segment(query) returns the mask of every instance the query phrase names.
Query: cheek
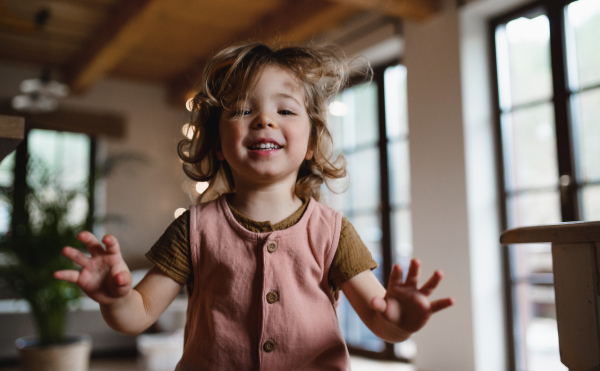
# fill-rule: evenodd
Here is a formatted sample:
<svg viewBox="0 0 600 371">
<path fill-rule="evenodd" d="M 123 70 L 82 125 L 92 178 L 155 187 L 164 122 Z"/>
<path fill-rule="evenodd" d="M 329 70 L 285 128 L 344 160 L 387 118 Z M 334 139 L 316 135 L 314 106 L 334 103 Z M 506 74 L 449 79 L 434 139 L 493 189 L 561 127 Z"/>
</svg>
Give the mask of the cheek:
<svg viewBox="0 0 600 371">
<path fill-rule="evenodd" d="M 227 157 L 234 155 L 237 148 L 241 145 L 244 135 L 242 131 L 239 126 L 234 123 L 227 122 L 219 124 L 219 136 L 217 145 L 216 150 L 217 158 L 221 161 L 227 160 Z"/>
</svg>

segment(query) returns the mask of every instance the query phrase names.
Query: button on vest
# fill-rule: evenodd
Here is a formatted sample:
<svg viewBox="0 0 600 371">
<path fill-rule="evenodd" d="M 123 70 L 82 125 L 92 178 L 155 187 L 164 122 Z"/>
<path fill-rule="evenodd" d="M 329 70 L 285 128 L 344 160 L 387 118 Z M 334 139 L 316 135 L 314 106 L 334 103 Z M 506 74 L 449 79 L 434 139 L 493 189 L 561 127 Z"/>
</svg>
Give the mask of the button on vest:
<svg viewBox="0 0 600 371">
<path fill-rule="evenodd" d="M 272 304 L 278 301 L 279 300 L 279 296 L 277 292 L 272 291 L 267 294 L 266 299 L 269 304 Z"/>
</svg>

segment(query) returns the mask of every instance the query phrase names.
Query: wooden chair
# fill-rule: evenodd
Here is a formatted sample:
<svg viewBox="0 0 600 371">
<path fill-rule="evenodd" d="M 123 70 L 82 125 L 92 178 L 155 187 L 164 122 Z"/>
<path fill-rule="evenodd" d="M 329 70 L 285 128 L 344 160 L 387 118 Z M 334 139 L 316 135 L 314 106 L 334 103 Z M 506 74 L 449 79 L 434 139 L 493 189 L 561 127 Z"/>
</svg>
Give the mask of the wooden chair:
<svg viewBox="0 0 600 371">
<path fill-rule="evenodd" d="M 569 370 L 576 371 L 600 370 L 600 221 L 584 222 L 563 223 L 555 225 L 517 228 L 503 232 L 500 239 L 501 244 L 552 243 L 552 254 L 558 335 L 561 361 Z"/>
</svg>

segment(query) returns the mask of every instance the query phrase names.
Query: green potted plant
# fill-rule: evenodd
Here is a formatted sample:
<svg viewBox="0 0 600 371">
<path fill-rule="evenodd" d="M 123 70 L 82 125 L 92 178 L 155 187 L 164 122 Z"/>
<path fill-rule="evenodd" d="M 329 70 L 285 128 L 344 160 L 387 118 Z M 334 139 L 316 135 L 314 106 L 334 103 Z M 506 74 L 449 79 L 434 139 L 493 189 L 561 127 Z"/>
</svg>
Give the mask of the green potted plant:
<svg viewBox="0 0 600 371">
<path fill-rule="evenodd" d="M 53 278 L 53 271 L 76 268 L 73 263 L 62 255 L 63 246 L 84 247 L 75 237 L 83 230 L 91 230 L 95 221 L 87 211 L 81 212 L 82 207 L 93 193 L 94 185 L 87 182 L 65 186 L 62 171 L 53 171 L 40 159 L 29 159 L 27 185 L 18 199 L 24 200 L 24 212 L 8 233 L 0 238 L 0 249 L 4 262 L 0 264 L 0 279 L 19 297 L 28 303 L 36 332 L 35 336 L 21 338 L 16 341 L 22 367 L 26 370 L 87 370 L 91 348 L 91 338 L 86 335 L 66 335 L 66 328 L 69 309 L 76 306 L 81 294 L 79 286 Z M 121 155 L 104 162 L 103 166 L 97 168 L 97 178 L 106 177 L 115 165 L 129 159 L 142 159 L 133 155 Z M 15 191 L 13 187 L 3 188 L 1 196 L 7 204 L 12 204 Z M 58 364 L 64 361 L 68 364 Z"/>
</svg>

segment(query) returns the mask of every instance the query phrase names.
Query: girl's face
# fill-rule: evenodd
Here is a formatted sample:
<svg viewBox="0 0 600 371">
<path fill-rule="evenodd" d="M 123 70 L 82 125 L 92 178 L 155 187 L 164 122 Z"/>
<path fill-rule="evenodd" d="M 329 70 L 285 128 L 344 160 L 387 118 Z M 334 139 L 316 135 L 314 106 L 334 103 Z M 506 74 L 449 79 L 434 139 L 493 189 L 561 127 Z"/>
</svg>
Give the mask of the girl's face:
<svg viewBox="0 0 600 371">
<path fill-rule="evenodd" d="M 231 169 L 237 190 L 245 186 L 265 186 L 290 183 L 290 188 L 295 184 L 298 171 L 303 161 L 312 157 L 313 152 L 309 144 L 310 140 L 311 125 L 305 105 L 304 90 L 295 80 L 292 74 L 277 66 L 269 66 L 264 69 L 246 102 L 239 100 L 235 106 L 237 110 L 233 112 L 224 110 L 219 121 L 219 130 L 221 147 L 217 152 L 218 160 L 226 160 Z"/>
</svg>

